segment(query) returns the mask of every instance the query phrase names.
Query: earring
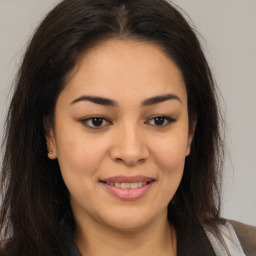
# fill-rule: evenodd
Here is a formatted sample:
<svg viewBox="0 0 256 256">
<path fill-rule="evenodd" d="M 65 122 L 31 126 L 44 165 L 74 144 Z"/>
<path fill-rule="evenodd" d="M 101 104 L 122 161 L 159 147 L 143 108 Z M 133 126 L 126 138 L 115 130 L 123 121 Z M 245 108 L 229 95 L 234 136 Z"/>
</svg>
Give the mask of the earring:
<svg viewBox="0 0 256 256">
<path fill-rule="evenodd" d="M 48 149 L 48 154 L 52 154 L 53 153 L 51 149 Z"/>
</svg>

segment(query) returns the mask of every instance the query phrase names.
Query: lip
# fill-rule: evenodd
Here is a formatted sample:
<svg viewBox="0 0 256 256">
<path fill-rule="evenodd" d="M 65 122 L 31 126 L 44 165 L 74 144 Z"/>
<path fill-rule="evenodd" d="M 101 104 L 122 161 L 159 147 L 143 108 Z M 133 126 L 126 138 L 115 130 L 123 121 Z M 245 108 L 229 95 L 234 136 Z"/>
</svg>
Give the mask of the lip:
<svg viewBox="0 0 256 256">
<path fill-rule="evenodd" d="M 124 200 L 130 201 L 133 200 L 137 200 L 145 196 L 149 191 L 152 187 L 155 182 L 155 179 L 149 177 L 143 176 L 137 175 L 139 176 L 130 176 L 132 177 L 124 176 L 117 176 L 108 178 L 100 181 L 100 182 L 105 189 L 113 196 L 119 199 Z M 124 183 L 125 183 L 147 182 L 146 184 L 141 186 L 142 187 L 134 188 L 129 188 L 125 189 L 113 186 L 107 183 L 117 183 L 115 182 Z"/>
<path fill-rule="evenodd" d="M 102 182 L 114 183 L 116 182 L 123 183 L 127 183 L 144 182 L 148 182 L 155 181 L 155 179 L 150 177 L 139 175 L 135 175 L 137 176 L 116 176 L 100 180 Z"/>
</svg>

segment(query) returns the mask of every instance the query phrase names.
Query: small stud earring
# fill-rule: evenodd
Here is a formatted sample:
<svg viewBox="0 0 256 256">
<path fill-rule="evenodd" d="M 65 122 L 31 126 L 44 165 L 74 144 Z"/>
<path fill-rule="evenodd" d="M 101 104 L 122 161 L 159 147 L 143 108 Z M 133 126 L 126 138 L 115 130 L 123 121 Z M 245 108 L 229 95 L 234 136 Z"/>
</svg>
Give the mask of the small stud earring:
<svg viewBox="0 0 256 256">
<path fill-rule="evenodd" d="M 48 149 L 48 154 L 52 154 L 53 153 L 52 150 Z"/>
</svg>

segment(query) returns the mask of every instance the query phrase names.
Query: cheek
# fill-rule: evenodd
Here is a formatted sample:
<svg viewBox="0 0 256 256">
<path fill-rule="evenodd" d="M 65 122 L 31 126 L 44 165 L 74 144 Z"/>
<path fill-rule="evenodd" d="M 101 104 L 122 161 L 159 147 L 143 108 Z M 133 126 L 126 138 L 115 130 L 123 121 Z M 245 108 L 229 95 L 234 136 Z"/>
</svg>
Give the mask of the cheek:
<svg viewBox="0 0 256 256">
<path fill-rule="evenodd" d="M 162 150 L 162 155 L 160 151 L 159 150 L 158 159 L 158 166 L 160 167 L 161 171 L 160 175 L 162 180 L 165 185 L 164 188 L 166 188 L 166 193 L 170 193 L 173 195 L 178 187 L 182 177 L 184 168 L 185 158 L 184 150 L 180 151 L 176 148 L 171 148 L 167 151 Z"/>
<path fill-rule="evenodd" d="M 61 128 L 59 132 L 60 133 L 56 132 L 57 136 L 56 140 L 57 152 L 57 157 L 59 161 L 66 165 L 72 167 L 72 171 L 78 171 L 81 169 L 83 172 L 85 169 L 91 169 L 91 165 L 93 165 L 101 155 L 103 151 L 103 149 L 95 139 L 91 136 L 86 135 L 84 131 L 82 126 L 72 123 L 64 126 L 59 125 Z"/>
<path fill-rule="evenodd" d="M 61 173 L 64 181 L 71 195 L 71 198 L 75 198 L 75 201 L 80 202 L 84 201 L 84 196 L 87 195 L 87 198 L 90 198 L 90 191 L 93 191 L 96 183 L 91 181 L 97 180 L 97 171 L 98 157 L 99 155 L 95 153 L 95 148 L 88 144 L 84 144 L 82 140 L 77 140 L 74 135 L 71 139 L 62 140 L 62 143 L 58 144 L 59 149 L 58 152 L 58 160 L 60 168 Z"/>
<path fill-rule="evenodd" d="M 56 140 L 57 148 L 57 157 L 62 175 L 65 182 L 70 191 L 74 187 L 79 187 L 79 184 L 83 184 L 87 183 L 89 179 L 93 179 L 94 177 L 95 170 L 97 167 L 96 165 L 98 161 L 99 154 L 96 154 L 95 149 L 87 140 L 86 144 L 84 140 L 79 134 L 62 133 Z"/>
<path fill-rule="evenodd" d="M 162 190 L 162 201 L 163 199 L 167 205 L 174 195 L 179 185 L 183 175 L 184 166 L 185 162 L 186 154 L 186 149 L 187 143 L 186 136 L 174 136 L 167 140 L 166 139 L 158 143 L 157 144 L 157 149 L 154 153 L 155 158 L 154 160 L 157 166 L 160 170 L 159 174 L 161 182 Z"/>
<path fill-rule="evenodd" d="M 155 155 L 155 160 L 162 170 L 168 170 L 171 172 L 176 172 L 181 170 L 183 171 L 185 160 L 187 149 L 187 141 L 186 136 L 181 136 L 177 134 L 177 136 L 170 137 L 169 139 L 165 139 L 169 137 L 167 137 L 161 141 L 159 142 L 155 142 L 154 144 L 156 149 L 153 155 Z"/>
<path fill-rule="evenodd" d="M 96 184 L 99 177 L 99 172 L 100 166 L 106 154 L 108 143 L 109 138 L 95 139 L 95 136 L 86 135 L 82 132 L 76 132 L 70 133 L 70 129 L 65 130 L 67 131 L 62 130 L 62 132 L 57 139 L 57 149 L 58 155 L 57 157 L 59 162 L 60 168 L 64 181 L 70 192 L 76 194 L 79 192 L 87 190 L 87 193 Z"/>
</svg>

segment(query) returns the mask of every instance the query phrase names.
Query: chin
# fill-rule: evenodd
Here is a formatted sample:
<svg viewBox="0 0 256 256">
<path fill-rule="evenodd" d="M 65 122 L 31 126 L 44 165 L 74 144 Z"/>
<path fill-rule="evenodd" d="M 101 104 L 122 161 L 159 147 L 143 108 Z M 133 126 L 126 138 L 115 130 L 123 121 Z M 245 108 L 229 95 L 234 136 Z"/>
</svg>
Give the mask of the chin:
<svg viewBox="0 0 256 256">
<path fill-rule="evenodd" d="M 121 232 L 131 232 L 143 229 L 147 226 L 148 226 L 148 222 L 143 221 L 141 220 L 127 219 L 121 218 L 123 219 L 113 221 L 110 223 L 109 224 L 109 225 L 111 228 Z"/>
<path fill-rule="evenodd" d="M 151 210 L 142 212 L 138 210 L 132 209 L 128 210 L 127 208 L 124 212 L 124 210 L 114 214 L 110 214 L 109 218 L 106 218 L 107 216 L 105 215 L 105 222 L 108 223 L 108 227 L 109 226 L 116 230 L 123 231 L 132 231 L 141 230 L 147 227 L 159 218 L 159 217 L 162 218 L 162 216 L 152 215 L 152 208 Z"/>
</svg>

